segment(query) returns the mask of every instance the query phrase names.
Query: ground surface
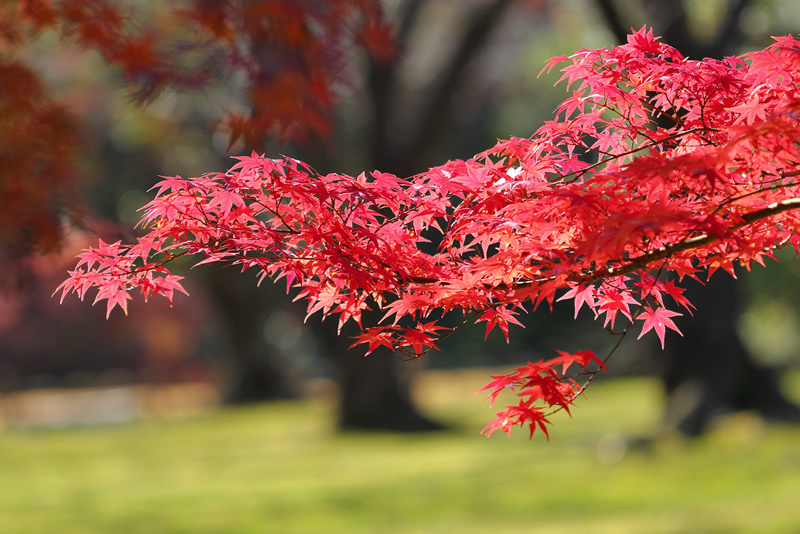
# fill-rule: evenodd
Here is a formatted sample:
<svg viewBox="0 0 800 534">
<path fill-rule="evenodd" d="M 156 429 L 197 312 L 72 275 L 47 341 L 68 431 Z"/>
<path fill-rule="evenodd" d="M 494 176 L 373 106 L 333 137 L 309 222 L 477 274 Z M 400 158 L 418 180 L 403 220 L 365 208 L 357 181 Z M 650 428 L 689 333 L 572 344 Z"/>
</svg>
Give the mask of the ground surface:
<svg viewBox="0 0 800 534">
<path fill-rule="evenodd" d="M 485 382 L 486 371 L 429 374 L 419 382 L 417 393 L 429 413 L 457 427 L 453 432 L 432 435 L 336 434 L 331 410 L 317 401 L 267 405 L 223 411 L 187 420 L 147 422 L 67 430 L 0 432 L 0 531 L 4 533 L 283 533 L 660 533 L 800 533 L 800 428 L 766 426 L 747 414 L 723 419 L 705 439 L 691 443 L 665 438 L 647 447 L 625 447 L 624 437 L 645 436 L 656 428 L 661 404 L 657 384 L 645 379 L 618 379 L 596 384 L 574 410 L 574 418 L 557 416 L 549 443 L 538 435 L 531 443 L 523 432 L 486 438 L 478 434 L 492 412 L 473 392 Z M 800 380 L 795 380 L 793 391 L 800 394 Z"/>
</svg>

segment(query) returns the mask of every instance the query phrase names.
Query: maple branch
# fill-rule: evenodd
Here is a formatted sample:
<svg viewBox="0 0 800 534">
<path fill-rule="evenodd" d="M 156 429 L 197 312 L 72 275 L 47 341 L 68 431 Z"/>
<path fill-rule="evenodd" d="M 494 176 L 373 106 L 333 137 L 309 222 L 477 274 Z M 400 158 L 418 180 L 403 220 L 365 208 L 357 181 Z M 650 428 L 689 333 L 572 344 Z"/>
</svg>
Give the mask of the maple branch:
<svg viewBox="0 0 800 534">
<path fill-rule="evenodd" d="M 749 197 L 758 195 L 766 192 L 773 191 L 792 186 L 796 186 L 796 183 L 786 184 L 780 183 L 780 180 L 784 180 L 786 178 L 800 175 L 800 171 L 795 171 L 790 173 L 782 173 L 776 178 L 772 180 L 765 180 L 761 183 L 773 184 L 766 187 L 735 196 L 730 197 L 717 205 L 712 214 L 716 213 L 725 206 L 739 201 Z"/>
<path fill-rule="evenodd" d="M 657 40 L 644 26 L 618 48 L 579 51 L 562 71 L 568 86 L 581 79 L 581 87 L 557 109 L 556 120 L 547 122 L 528 139 L 511 138 L 470 159 L 453 161 L 407 179 L 380 172 L 359 175 L 321 174 L 293 158 L 240 157 L 226 174 L 214 173 L 193 180 L 165 177 L 142 220 L 152 231 L 135 245 L 108 244 L 86 251 L 59 290 L 84 297 L 88 289 L 97 288 L 96 301 L 107 300 L 107 315 L 118 305 L 127 313 L 128 292 L 137 286 L 145 296 L 161 294 L 169 300 L 183 287 L 164 265 L 187 253 L 206 258 L 196 263 L 222 262 L 260 270 L 258 279 L 286 277 L 287 291 L 295 287 L 308 302 L 308 314 L 338 315 L 340 326 L 353 319 L 362 330 L 354 345 L 368 343 L 368 353 L 382 345 L 402 356 L 419 358 L 466 323 L 486 321 L 486 334 L 499 327 L 508 339 L 509 324 L 523 325 L 515 316 L 557 297 L 575 300 L 575 317 L 586 304 L 618 338 L 602 360 L 587 350 L 528 365 L 490 383 L 492 401 L 506 387 L 520 386 L 518 405 L 507 407 L 484 431 L 488 434 L 517 424 L 546 432 L 545 410 L 565 409 L 586 390 L 639 320 L 644 320 L 639 338 L 653 330 L 663 345 L 667 328 L 679 332 L 664 301 L 667 297 L 691 313 L 692 305 L 672 280 L 658 280 L 664 271 L 681 275 L 722 267 L 732 272 L 735 258 L 749 265 L 790 242 L 798 246 L 800 213 L 779 215 L 800 208 L 800 155 L 796 68 L 783 65 L 800 46 L 800 41 L 788 36 L 764 51 L 722 61 L 692 61 Z M 463 73 L 477 41 L 483 40 L 512 0 L 490 0 L 486 18 L 476 21 L 446 72 L 440 90 L 447 90 Z M 375 327 L 363 328 L 360 315 L 367 309 L 386 312 Z M 462 310 L 463 322 L 454 328 L 441 325 L 448 311 Z M 415 147 L 436 129 L 424 121 L 421 133 L 409 145 Z M 413 15 L 424 0 L 410 0 L 408 13 Z M 561 56 L 547 62 L 545 71 L 568 58 Z M 631 321 L 614 331 L 619 314 Z M 428 118 L 450 111 L 441 105 Z M 377 126 L 385 127 L 385 117 L 376 115 Z M 575 362 L 582 370 L 566 374 Z M 395 64 L 382 69 L 392 75 Z"/>
<path fill-rule="evenodd" d="M 660 145 L 697 132 L 719 132 L 720 130 L 716 128 L 706 127 L 696 127 L 691 129 L 669 135 L 663 139 L 657 140 L 641 145 L 599 161 L 584 168 L 564 175 L 562 177 L 563 183 L 568 184 L 573 182 L 586 173 L 602 165 L 621 158 L 635 154 L 640 151 L 655 147 Z M 570 180 L 565 179 L 571 176 L 575 177 Z"/>
<path fill-rule="evenodd" d="M 482 50 L 487 40 L 507 11 L 513 4 L 513 0 L 495 0 L 487 6 L 479 8 L 472 18 L 466 31 L 462 36 L 449 63 L 443 67 L 436 91 L 426 106 L 419 120 L 421 124 L 418 134 L 405 151 L 406 159 L 411 155 L 429 153 L 431 147 L 440 135 L 443 125 L 447 124 L 446 118 L 453 113 L 451 103 L 453 94 L 462 82 L 468 68 L 474 59 Z"/>
<path fill-rule="evenodd" d="M 666 245 L 637 257 L 619 267 L 612 267 L 599 270 L 587 275 L 570 277 L 568 280 L 584 284 L 591 284 L 606 278 L 620 276 L 632 273 L 655 261 L 667 258 L 677 253 L 701 247 L 717 241 L 720 237 L 709 234 L 704 234 L 699 236 L 692 237 L 676 243 Z M 765 208 L 742 215 L 743 222 L 732 226 L 730 230 L 737 230 L 760 220 L 794 209 L 800 208 L 800 198 L 793 198 L 772 204 Z"/>
<path fill-rule="evenodd" d="M 671 243 L 645 253 L 632 259 L 620 266 L 603 268 L 587 274 L 574 274 L 567 277 L 567 281 L 583 284 L 592 284 L 607 278 L 621 276 L 635 272 L 653 262 L 667 258 L 677 253 L 701 247 L 717 241 L 720 237 L 709 234 L 703 234 L 698 236 L 690 237 L 676 243 Z M 800 208 L 800 198 L 792 198 L 772 204 L 765 208 L 742 215 L 742 222 L 732 226 L 730 230 L 734 231 L 766 218 L 795 209 Z M 422 285 L 440 282 L 437 278 L 417 276 L 402 276 L 411 282 Z M 528 287 L 535 283 L 539 283 L 555 279 L 554 276 L 530 281 L 523 281 L 514 285 L 514 289 Z M 512 289 L 508 284 L 501 283 L 491 287 L 486 285 L 486 289 L 493 289 L 502 291 Z"/>
<path fill-rule="evenodd" d="M 627 41 L 628 29 L 622 15 L 612 0 L 596 0 L 596 4 L 600 11 L 609 29 L 614 36 L 618 44 L 623 44 Z"/>
</svg>

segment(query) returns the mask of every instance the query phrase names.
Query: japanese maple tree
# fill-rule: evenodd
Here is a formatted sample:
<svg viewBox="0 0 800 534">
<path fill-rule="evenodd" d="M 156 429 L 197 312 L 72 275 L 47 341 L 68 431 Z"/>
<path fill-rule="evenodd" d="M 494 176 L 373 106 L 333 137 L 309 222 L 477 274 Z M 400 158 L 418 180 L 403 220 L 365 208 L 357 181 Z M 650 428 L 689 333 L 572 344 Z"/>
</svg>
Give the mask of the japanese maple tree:
<svg viewBox="0 0 800 534">
<path fill-rule="evenodd" d="M 693 309 L 678 285 L 682 279 L 764 262 L 776 248 L 799 245 L 800 169 L 800 42 L 790 36 L 777 38 L 768 49 L 722 60 L 686 58 L 644 28 L 631 34 L 625 46 L 578 52 L 549 60 L 544 71 L 559 67 L 571 95 L 556 109 L 556 115 L 529 138 L 509 138 L 473 158 L 449 162 L 406 179 L 377 171 L 357 176 L 318 173 L 298 160 L 254 154 L 240 158 L 228 171 L 194 178 L 166 177 L 155 186 L 157 196 L 145 206 L 141 225 L 147 232 L 134 244 L 103 244 L 85 251 L 59 290 L 82 297 L 96 287 L 95 302 L 106 301 L 108 314 L 117 306 L 125 310 L 132 289 L 170 299 L 183 287 L 167 266 L 179 257 L 192 257 L 196 265 L 219 261 L 257 272 L 258 279 L 281 279 L 308 302 L 308 314 L 338 315 L 339 326 L 352 319 L 363 329 L 354 344 L 366 344 L 368 353 L 382 345 L 411 357 L 421 356 L 454 330 L 441 320 L 448 311 L 462 314 L 465 321 L 485 322 L 487 334 L 497 327 L 506 335 L 527 309 L 573 299 L 576 313 L 585 305 L 621 341 L 633 326 L 641 326 L 639 337 L 653 330 L 663 345 L 669 329 L 678 332 L 672 318 Z M 525 365 L 485 386 L 492 403 L 505 389 L 517 396 L 484 430 L 487 434 L 519 425 L 546 432 L 549 412 L 570 407 L 613 352 L 600 357 L 587 350 Z M 376 325 L 361 324 L 363 310 L 380 310 L 383 319 Z"/>
</svg>

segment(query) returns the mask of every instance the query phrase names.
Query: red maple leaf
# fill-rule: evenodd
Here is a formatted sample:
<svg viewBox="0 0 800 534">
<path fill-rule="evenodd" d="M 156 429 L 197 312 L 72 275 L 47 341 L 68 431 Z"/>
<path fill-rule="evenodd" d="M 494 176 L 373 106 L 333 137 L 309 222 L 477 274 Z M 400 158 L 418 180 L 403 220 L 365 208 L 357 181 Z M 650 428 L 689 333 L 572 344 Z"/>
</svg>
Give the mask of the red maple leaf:
<svg viewBox="0 0 800 534">
<path fill-rule="evenodd" d="M 631 321 L 633 320 L 629 305 L 634 304 L 638 304 L 638 301 L 632 297 L 628 291 L 621 291 L 614 288 L 609 288 L 604 291 L 599 298 L 599 306 L 601 313 L 605 313 L 606 317 L 603 326 L 606 327 L 610 322 L 611 328 L 614 328 L 616 315 L 620 312 Z"/>
<path fill-rule="evenodd" d="M 498 395 L 506 389 L 513 390 L 518 379 L 518 377 L 515 372 L 510 374 L 496 376 L 492 375 L 493 380 L 476 392 L 476 394 L 486 390 L 492 390 L 488 398 L 491 399 L 490 405 L 493 405 Z"/>
<path fill-rule="evenodd" d="M 583 305 L 585 303 L 590 310 L 595 311 L 596 304 L 594 298 L 595 289 L 592 285 L 585 286 L 581 284 L 571 289 L 557 300 L 557 302 L 571 298 L 574 298 L 575 313 L 574 317 L 577 318 L 580 309 Z"/>
<path fill-rule="evenodd" d="M 394 350 L 396 341 L 396 334 L 391 327 L 372 327 L 355 337 L 357 341 L 350 346 L 350 348 L 366 343 L 369 345 L 365 355 L 369 354 L 381 346 L 386 347 L 391 350 Z"/>
<path fill-rule="evenodd" d="M 488 335 L 495 326 L 499 326 L 505 337 L 507 344 L 509 341 L 509 323 L 515 324 L 524 328 L 524 325 L 515 318 L 516 312 L 503 306 L 487 309 L 475 322 L 487 321 L 485 339 L 488 339 Z"/>
<path fill-rule="evenodd" d="M 762 121 L 766 119 L 766 113 L 765 106 L 760 102 L 758 93 L 755 93 L 750 100 L 739 105 L 726 108 L 729 111 L 736 112 L 739 116 L 734 120 L 733 124 L 738 124 L 742 122 L 748 125 L 752 125 L 757 121 Z"/>
<path fill-rule="evenodd" d="M 682 334 L 670 317 L 681 316 L 681 314 L 660 307 L 655 309 L 645 306 L 643 314 L 636 318 L 645 321 L 641 332 L 637 339 L 639 339 L 646 333 L 652 329 L 657 333 L 662 345 L 662 350 L 664 347 L 664 341 L 666 328 L 672 329 L 682 335 Z"/>
</svg>

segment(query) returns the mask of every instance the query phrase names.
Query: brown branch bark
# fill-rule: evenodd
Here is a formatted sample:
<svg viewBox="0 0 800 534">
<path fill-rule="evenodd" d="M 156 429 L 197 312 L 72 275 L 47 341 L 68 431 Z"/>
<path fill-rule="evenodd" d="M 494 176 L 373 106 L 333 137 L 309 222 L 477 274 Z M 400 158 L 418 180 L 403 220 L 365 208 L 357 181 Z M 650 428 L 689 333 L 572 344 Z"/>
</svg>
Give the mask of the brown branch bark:
<svg viewBox="0 0 800 534">
<path fill-rule="evenodd" d="M 717 241 L 719 237 L 708 234 L 703 234 L 661 247 L 634 258 L 619 267 L 602 268 L 587 274 L 576 274 L 568 278 L 569 281 L 584 284 L 592 284 L 607 278 L 626 275 L 635 272 L 651 263 L 667 258 L 677 253 L 702 247 Z M 743 221 L 731 227 L 731 230 L 737 230 L 753 223 L 784 212 L 800 208 L 800 198 L 793 198 L 772 204 L 765 208 L 751 212 L 742 216 Z M 429 284 L 441 281 L 433 278 L 411 276 L 406 278 L 416 284 Z M 548 279 L 529 282 L 521 282 L 515 285 L 514 288 L 523 288 Z M 492 286 L 493 289 L 505 290 L 511 288 L 504 284 Z"/>
<path fill-rule="evenodd" d="M 667 258 L 677 253 L 701 247 L 717 241 L 719 237 L 709 234 L 697 236 L 672 244 L 666 245 L 637 257 L 620 267 L 602 269 L 590 274 L 576 277 L 573 281 L 585 284 L 590 284 L 614 276 L 619 276 L 632 273 L 651 263 Z M 760 220 L 794 209 L 800 208 L 800 198 L 793 198 L 776 203 L 762 209 L 743 215 L 743 222 L 733 226 L 730 230 L 737 230 Z"/>
<path fill-rule="evenodd" d="M 512 4 L 514 0 L 495 0 L 490 5 L 474 15 L 471 24 L 459 42 L 454 55 L 444 69 L 438 87 L 419 118 L 419 133 L 405 151 L 402 160 L 406 162 L 424 160 L 424 155 L 441 136 L 443 127 L 449 123 L 453 111 L 449 104 L 453 94 L 463 80 L 469 66 L 474 58 L 485 49 L 485 45 L 491 33 L 496 27 Z M 399 175 L 405 176 L 419 171 L 407 165 Z"/>
<path fill-rule="evenodd" d="M 627 37 L 629 30 L 622 18 L 624 18 L 612 0 L 596 0 L 596 4 L 602 15 L 609 29 L 614 36 L 618 44 L 623 44 L 627 41 Z"/>
</svg>

